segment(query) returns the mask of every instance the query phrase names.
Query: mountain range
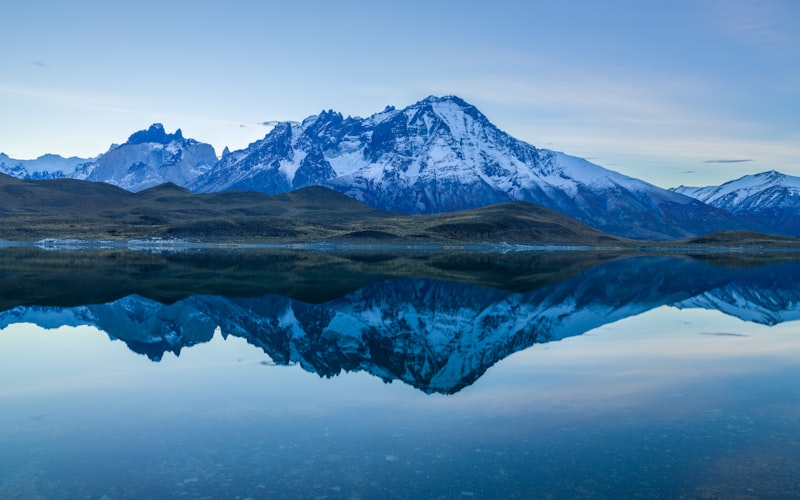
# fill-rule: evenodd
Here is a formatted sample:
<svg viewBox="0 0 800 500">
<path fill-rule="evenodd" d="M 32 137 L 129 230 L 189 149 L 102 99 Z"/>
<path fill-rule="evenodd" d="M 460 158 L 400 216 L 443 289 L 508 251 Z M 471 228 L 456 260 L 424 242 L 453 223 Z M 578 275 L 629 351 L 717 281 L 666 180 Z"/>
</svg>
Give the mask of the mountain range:
<svg viewBox="0 0 800 500">
<path fill-rule="evenodd" d="M 272 364 L 298 364 L 304 369 L 328 378 L 344 371 L 365 371 L 386 381 L 400 380 L 428 393 L 454 393 L 475 382 L 488 368 L 513 353 L 537 344 L 560 340 L 664 305 L 722 311 L 745 320 L 771 325 L 800 318 L 800 293 L 795 285 L 800 273 L 797 262 L 751 267 L 722 267 L 691 259 L 646 256 L 611 261 L 557 278 L 550 262 L 533 275 L 551 274 L 546 283 L 529 282 L 523 291 L 429 278 L 402 278 L 390 279 L 362 274 L 366 281 L 356 288 L 314 303 L 280 295 L 242 296 L 243 288 L 231 285 L 227 295 L 197 294 L 160 302 L 118 286 L 106 292 L 121 297 L 103 304 L 71 295 L 78 305 L 54 306 L 48 295 L 25 299 L 28 304 L 0 311 L 0 329 L 12 323 L 29 322 L 45 327 L 92 325 L 123 342 L 133 351 L 157 361 L 168 351 L 178 355 L 182 349 L 211 340 L 217 328 L 223 337 L 238 336 L 265 352 Z M 208 284 L 208 275 L 194 274 L 197 284 Z M 164 280 L 157 294 L 169 294 L 169 282 Z M 58 287 L 50 286 L 51 294 L 62 294 Z M 351 270 L 360 275 L 356 261 L 352 262 Z M 167 267 L 156 274 L 173 274 Z M 135 280 L 130 286 L 142 288 Z M 529 272 L 538 266 L 527 265 Z M 459 267 L 451 260 L 451 269 Z"/>
<path fill-rule="evenodd" d="M 93 159 L 56 162 L 52 156 L 25 163 L 0 156 L 0 171 L 21 178 L 36 179 L 66 177 L 106 182 L 135 192 L 167 182 L 201 193 L 241 190 L 278 194 L 309 186 L 326 186 L 377 209 L 408 214 L 440 213 L 476 208 L 509 201 L 523 201 L 549 208 L 610 234 L 629 238 L 660 240 L 695 236 L 715 231 L 741 229 L 793 234 L 791 222 L 784 224 L 768 217 L 745 217 L 722 206 L 707 203 L 687 189 L 666 190 L 563 153 L 539 148 L 514 138 L 496 127 L 475 107 L 456 96 L 430 97 L 402 109 L 389 107 L 366 118 L 352 117 L 328 110 L 300 122 L 279 122 L 264 138 L 239 151 L 226 151 L 218 160 L 211 145 L 184 138 L 180 130 L 168 135 L 160 123 L 131 135 L 128 140 Z M 796 206 L 797 198 L 789 198 L 786 204 Z"/>
<path fill-rule="evenodd" d="M 692 197 L 707 204 L 723 209 L 754 224 L 772 229 L 780 233 L 800 237 L 800 177 L 790 176 L 774 171 L 769 171 L 753 175 L 748 175 L 725 183 L 719 186 L 694 187 L 682 186 L 672 189 L 672 191 Z"/>
</svg>

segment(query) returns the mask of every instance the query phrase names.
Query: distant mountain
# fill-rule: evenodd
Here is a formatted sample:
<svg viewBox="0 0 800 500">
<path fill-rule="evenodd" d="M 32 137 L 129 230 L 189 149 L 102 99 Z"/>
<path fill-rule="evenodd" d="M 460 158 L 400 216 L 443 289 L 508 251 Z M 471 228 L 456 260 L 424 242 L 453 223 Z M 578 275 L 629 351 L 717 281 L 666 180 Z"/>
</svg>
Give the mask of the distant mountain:
<svg viewBox="0 0 800 500">
<path fill-rule="evenodd" d="M 5 153 L 0 153 L 0 173 L 23 179 L 27 179 L 36 180 L 69 177 L 73 175 L 77 166 L 85 163 L 89 161 L 88 159 L 76 157 L 65 158 L 58 155 L 50 154 L 44 155 L 34 160 L 19 160 L 10 158 Z"/>
<path fill-rule="evenodd" d="M 726 212 L 714 209 L 691 199 L 562 153 L 536 148 L 501 131 L 473 106 L 455 96 L 428 98 L 401 110 L 390 107 L 365 119 L 348 117 L 329 110 L 298 123 L 280 123 L 263 139 L 242 150 L 229 153 L 213 168 L 199 177 L 189 188 L 203 193 L 232 189 L 279 193 L 309 185 L 328 186 L 376 208 L 407 213 L 435 213 L 479 207 L 507 201 L 522 200 L 555 210 L 609 233 L 641 239 L 667 239 L 701 234 L 716 230 L 741 228 L 742 222 Z"/>
<path fill-rule="evenodd" d="M 132 134 L 124 144 L 112 147 L 109 151 L 90 161 L 77 166 L 74 173 L 68 177 L 85 180 L 104 182 L 135 192 L 164 183 L 170 182 L 180 186 L 186 186 L 213 167 L 218 161 L 212 145 L 184 138 L 180 129 L 172 134 L 166 133 L 162 125 L 157 123 L 144 130 Z"/>
<path fill-rule="evenodd" d="M 781 234 L 800 236 L 800 177 L 786 175 L 773 170 L 736 179 L 717 186 L 696 187 L 680 186 L 671 190 L 686 195 L 713 206 L 724 209 L 737 216 Z"/>
</svg>

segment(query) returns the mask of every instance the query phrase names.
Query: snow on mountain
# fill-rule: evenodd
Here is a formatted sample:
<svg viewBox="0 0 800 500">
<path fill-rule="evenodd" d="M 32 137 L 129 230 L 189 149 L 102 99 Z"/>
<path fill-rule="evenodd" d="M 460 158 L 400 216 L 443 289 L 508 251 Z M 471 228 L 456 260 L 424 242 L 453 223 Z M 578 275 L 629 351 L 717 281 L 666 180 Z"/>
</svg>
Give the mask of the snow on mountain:
<svg viewBox="0 0 800 500">
<path fill-rule="evenodd" d="M 554 209 L 604 231 L 623 236 L 660 239 L 693 235 L 741 226 L 740 222 L 725 212 L 711 208 L 694 200 L 565 154 L 538 148 L 516 139 L 501 131 L 473 106 L 454 96 L 428 98 L 401 110 L 390 107 L 365 119 L 350 117 L 331 111 L 307 118 L 301 123 L 280 123 L 263 139 L 243 150 L 232 152 L 190 186 L 194 191 L 207 192 L 235 189 L 279 193 L 313 184 L 328 186 L 377 208 L 408 213 L 431 213 L 473 208 L 501 202 L 523 200 Z"/>
<path fill-rule="evenodd" d="M 733 214 L 782 234 L 800 236 L 800 177 L 786 175 L 776 171 L 769 171 L 742 177 L 717 186 L 696 187 L 682 186 L 672 189 L 672 191 L 689 196 L 716 207 L 724 209 Z"/>
<path fill-rule="evenodd" d="M 747 175 L 738 179 L 727 182 L 719 186 L 696 187 L 682 186 L 670 189 L 672 190 L 735 213 L 745 213 L 767 207 L 792 207 L 797 208 L 800 204 L 800 177 L 786 175 L 774 170 L 752 175 Z"/>
<path fill-rule="evenodd" d="M 314 184 L 330 187 L 376 208 L 407 213 L 432 213 L 474 208 L 507 201 L 526 201 L 553 209 L 611 234 L 642 239 L 665 239 L 698 235 L 725 229 L 752 229 L 744 220 L 678 192 L 669 191 L 566 154 L 538 148 L 514 138 L 497 128 L 474 106 L 455 96 L 430 97 L 402 109 L 388 108 L 367 118 L 347 117 L 330 110 L 297 122 L 278 122 L 264 138 L 239 151 L 225 151 L 219 161 L 210 145 L 184 138 L 180 130 L 168 135 L 160 123 L 133 134 L 126 142 L 89 161 L 44 157 L 29 165 L 0 156 L 0 171 L 21 178 L 69 177 L 112 184 L 136 192 L 166 182 L 198 191 L 249 190 L 278 194 Z"/>
<path fill-rule="evenodd" d="M 75 157 L 65 158 L 58 155 L 50 154 L 45 155 L 33 160 L 19 160 L 10 158 L 5 153 L 0 153 L 0 173 L 23 179 L 31 179 L 36 180 L 69 177 L 74 173 L 77 166 L 87 162 L 88 159 Z"/>
<path fill-rule="evenodd" d="M 180 186 L 186 186 L 210 169 L 217 161 L 213 146 L 183 137 L 180 128 L 173 134 L 167 134 L 161 124 L 153 124 L 149 129 L 133 133 L 125 144 L 113 147 L 107 152 L 90 161 L 77 166 L 71 177 L 79 179 L 109 183 L 135 192 L 167 182 L 171 182 Z"/>
</svg>

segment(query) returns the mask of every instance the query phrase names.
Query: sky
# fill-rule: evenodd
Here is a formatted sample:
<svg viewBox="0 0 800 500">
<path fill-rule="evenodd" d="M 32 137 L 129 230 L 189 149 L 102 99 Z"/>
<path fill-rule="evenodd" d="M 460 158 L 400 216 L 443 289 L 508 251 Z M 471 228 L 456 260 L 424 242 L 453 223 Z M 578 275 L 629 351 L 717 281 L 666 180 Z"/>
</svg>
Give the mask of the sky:
<svg viewBox="0 0 800 500">
<path fill-rule="evenodd" d="M 213 145 L 219 155 L 225 146 L 238 150 L 266 135 L 269 121 L 299 121 L 329 108 L 346 115 L 366 117 L 391 105 L 401 108 L 432 95 L 457 95 L 478 108 L 499 128 L 537 147 L 558 150 L 663 187 L 718 184 L 744 175 L 773 169 L 800 176 L 800 2 L 792 0 L 507 1 L 406 0 L 402 2 L 350 1 L 140 1 L 136 2 L 5 0 L 0 7 L 0 150 L 15 159 L 31 159 L 47 153 L 92 158 L 154 122 L 163 123 L 169 133 L 180 127 L 184 135 Z"/>
</svg>

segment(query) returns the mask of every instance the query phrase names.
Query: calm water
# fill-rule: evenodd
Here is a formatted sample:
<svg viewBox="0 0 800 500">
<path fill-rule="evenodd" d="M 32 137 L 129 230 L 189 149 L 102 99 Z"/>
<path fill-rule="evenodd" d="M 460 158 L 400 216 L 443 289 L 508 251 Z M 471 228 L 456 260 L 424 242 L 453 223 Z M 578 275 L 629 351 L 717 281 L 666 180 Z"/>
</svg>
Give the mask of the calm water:
<svg viewBox="0 0 800 500">
<path fill-rule="evenodd" d="M 800 498 L 800 342 L 800 264 L 656 257 L 558 256 L 379 257 L 239 256 L 66 255 L 26 252 L 0 256 L 4 271 L 0 284 L 0 498 L 714 498 Z"/>
</svg>

